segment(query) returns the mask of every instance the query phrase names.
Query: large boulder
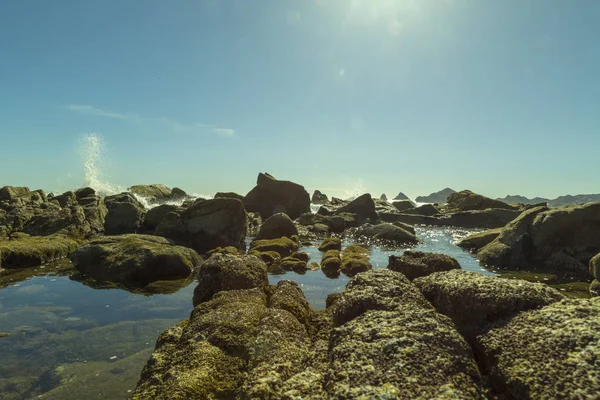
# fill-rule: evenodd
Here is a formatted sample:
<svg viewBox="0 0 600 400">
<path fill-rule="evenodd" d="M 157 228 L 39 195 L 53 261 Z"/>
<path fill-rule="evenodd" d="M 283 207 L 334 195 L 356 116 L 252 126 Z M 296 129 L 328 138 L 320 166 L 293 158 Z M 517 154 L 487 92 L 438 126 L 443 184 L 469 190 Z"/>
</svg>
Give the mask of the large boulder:
<svg viewBox="0 0 600 400">
<path fill-rule="evenodd" d="M 355 214 L 362 220 L 369 218 L 376 219 L 377 215 L 375 207 L 375 203 L 369 193 L 360 196 L 355 199 L 349 203 L 342 206 L 338 208 L 335 212 L 336 215 L 347 213 Z"/>
<path fill-rule="evenodd" d="M 457 269 L 448 271 L 435 273 L 415 279 L 413 283 L 434 306 L 441 313 L 450 317 L 461 331 L 469 335 L 487 329 L 490 323 L 512 316 L 523 311 L 542 307 L 561 300 L 565 297 L 557 291 L 544 284 L 517 280 L 511 280 Z"/>
<path fill-rule="evenodd" d="M 0 190 L 0 201 L 10 201 L 26 195 L 30 193 L 29 188 L 25 187 L 4 186 Z"/>
<path fill-rule="evenodd" d="M 425 204 L 420 206 L 402 211 L 402 213 L 407 214 L 417 215 L 428 216 L 433 216 L 439 214 L 440 214 L 440 210 L 432 204 Z"/>
<path fill-rule="evenodd" d="M 153 233 L 160 224 L 166 217 L 169 213 L 176 211 L 178 208 L 177 206 L 168 204 L 163 204 L 150 209 L 145 215 L 144 218 L 143 226 L 149 231 Z"/>
<path fill-rule="evenodd" d="M 72 239 L 61 236 L 28 237 L 26 236 L 8 240 L 0 240 L 0 269 L 12 269 L 32 267 L 41 265 L 52 261 L 58 259 L 66 257 L 78 247 L 78 243 Z"/>
<path fill-rule="evenodd" d="M 261 226 L 256 238 L 257 239 L 276 239 L 282 237 L 291 237 L 294 235 L 298 235 L 298 230 L 291 219 L 285 213 L 277 213 L 266 219 Z"/>
<path fill-rule="evenodd" d="M 539 309 L 522 313 L 478 338 L 477 348 L 482 365 L 488 372 L 492 386 L 498 393 L 504 393 L 506 398 L 521 399 L 588 399 L 597 398 L 600 391 L 600 304 L 600 297 L 589 300 L 564 300 Z"/>
<path fill-rule="evenodd" d="M 473 192 L 468 190 L 464 190 L 448 195 L 447 201 L 449 210 L 460 211 L 484 210 L 487 209 L 506 209 L 510 210 L 519 209 L 519 207 L 508 204 L 501 201 L 492 199 Z"/>
<path fill-rule="evenodd" d="M 410 200 L 407 199 L 405 200 L 394 201 L 392 204 L 399 212 L 401 212 L 415 208 L 415 204 L 410 201 Z"/>
<path fill-rule="evenodd" d="M 186 208 L 180 208 L 167 214 L 156 228 L 156 235 L 163 236 L 173 240 L 179 244 L 191 247 L 201 254 L 218 247 L 234 246 L 239 248 L 243 247 L 247 226 L 246 214 L 243 205 L 239 200 L 230 198 L 221 198 L 209 200 L 197 201 Z"/>
<path fill-rule="evenodd" d="M 369 260 L 370 251 L 362 246 L 356 245 L 345 247 L 341 254 L 341 264 L 340 271 L 346 275 L 352 277 L 359 273 L 368 271 L 373 268 Z"/>
<path fill-rule="evenodd" d="M 481 398 L 483 394 L 478 371 L 469 346 L 456 330 L 450 319 L 437 313 L 416 288 L 402 274 L 387 270 L 375 270 L 358 275 L 349 282 L 342 296 L 332 304 L 334 327 L 329 342 L 329 370 L 327 387 L 330 397 L 324 398 L 355 399 L 441 398 L 443 392 L 451 398 Z"/>
<path fill-rule="evenodd" d="M 329 202 L 328 196 L 324 194 L 318 190 L 315 190 L 313 194 L 311 199 L 311 203 L 316 204 L 324 204 Z"/>
<path fill-rule="evenodd" d="M 569 206 L 553 209 L 549 209 L 545 207 L 537 207 L 524 211 L 518 218 L 506 225 L 498 237 L 479 251 L 477 257 L 483 263 L 494 268 L 505 269 L 535 268 L 569 275 L 582 276 L 587 275 L 588 265 L 591 258 L 600 251 L 600 203 L 589 203 L 584 205 Z"/>
<path fill-rule="evenodd" d="M 244 206 L 247 211 L 259 213 L 263 219 L 265 219 L 276 213 L 282 212 L 288 215 L 291 219 L 295 219 L 305 212 L 310 212 L 310 198 L 304 187 L 295 183 L 287 181 L 281 181 L 268 174 L 260 173 L 257 179 L 257 185 L 244 197 Z"/>
<path fill-rule="evenodd" d="M 410 281 L 416 278 L 429 275 L 435 272 L 448 271 L 461 268 L 457 260 L 445 254 L 433 253 L 406 250 L 402 256 L 391 255 L 389 258 L 388 267 L 390 270 L 403 273 Z"/>
<path fill-rule="evenodd" d="M 106 235 L 113 235 L 131 233 L 137 232 L 138 228 L 142 224 L 145 211 L 143 205 L 130 193 L 122 193 L 120 194 L 105 197 L 104 201 L 108 212 L 105 219 L 104 227 Z"/>
<path fill-rule="evenodd" d="M 400 226 L 390 223 L 381 223 L 376 225 L 365 224 L 358 228 L 355 233 L 359 239 L 364 239 L 370 242 L 372 241 L 383 244 L 406 245 L 414 245 L 419 243 L 422 241 L 417 238 L 415 234 Z"/>
<path fill-rule="evenodd" d="M 201 303 L 209 300 L 218 292 L 230 290 L 258 288 L 265 290 L 268 285 L 267 265 L 257 257 L 251 256 L 240 257 L 236 255 L 220 253 L 215 253 L 200 267 L 198 278 L 199 283 L 194 292 L 193 302 L 195 306 Z"/>
<path fill-rule="evenodd" d="M 81 272 L 88 276 L 102 281 L 115 282 L 127 287 L 143 287 L 155 281 L 187 278 L 191 273 L 202 261 L 199 255 L 192 249 L 174 245 L 167 239 L 155 236 L 127 234 L 118 236 L 106 236 L 92 241 L 82 246 L 70 256 L 75 267 Z"/>
</svg>

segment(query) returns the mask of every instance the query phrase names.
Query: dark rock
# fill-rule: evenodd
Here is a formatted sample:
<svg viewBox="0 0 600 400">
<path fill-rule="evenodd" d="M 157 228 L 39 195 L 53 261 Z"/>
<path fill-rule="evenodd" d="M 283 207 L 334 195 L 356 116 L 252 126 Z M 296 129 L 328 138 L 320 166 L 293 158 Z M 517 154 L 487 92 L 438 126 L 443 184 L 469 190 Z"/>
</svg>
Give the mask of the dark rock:
<svg viewBox="0 0 600 400">
<path fill-rule="evenodd" d="M 193 304 L 196 306 L 201 303 L 209 300 L 217 293 L 221 291 L 244 289 L 259 288 L 264 291 L 268 285 L 267 265 L 257 257 L 251 256 L 247 256 L 243 257 L 227 254 L 216 253 L 203 263 L 199 269 L 198 280 L 199 283 L 194 292 Z"/>
<path fill-rule="evenodd" d="M 276 213 L 282 212 L 288 215 L 291 219 L 295 219 L 305 212 L 310 212 L 310 198 L 304 187 L 295 183 L 287 181 L 281 181 L 276 179 L 270 175 L 261 173 L 258 177 L 257 182 L 257 186 L 250 191 L 244 198 L 244 205 L 247 211 L 257 212 L 265 219 Z"/>
<path fill-rule="evenodd" d="M 191 273 L 202 261 L 200 257 L 194 250 L 184 247 L 172 245 L 167 239 L 155 236 L 126 234 L 118 236 L 108 236 L 94 240 L 82 246 L 70 256 L 75 267 L 82 273 L 99 280 L 119 283 L 127 287 L 143 287 L 154 281 L 165 280 L 174 280 L 188 277 Z"/>
<path fill-rule="evenodd" d="M 143 224 L 149 231 L 153 233 L 160 224 L 165 217 L 170 213 L 175 211 L 179 208 L 175 205 L 163 204 L 156 207 L 150 209 L 145 215 Z"/>
<path fill-rule="evenodd" d="M 298 259 L 305 262 L 308 262 L 310 258 L 310 256 L 307 252 L 303 252 L 297 251 L 293 253 L 292 253 L 291 257 Z"/>
<path fill-rule="evenodd" d="M 96 194 L 96 192 L 93 188 L 89 187 L 84 187 L 86 188 L 82 188 L 75 191 L 75 195 L 78 201 L 79 200 L 88 197 L 97 195 Z"/>
<path fill-rule="evenodd" d="M 176 187 L 171 190 L 171 193 L 168 199 L 170 201 L 179 201 L 187 199 L 190 197 L 185 191 L 179 188 Z"/>
<path fill-rule="evenodd" d="M 433 216 L 439 214 L 440 214 L 440 210 L 435 207 L 434 205 L 430 204 L 424 204 L 424 205 L 414 208 L 406 210 L 405 210 L 401 213 L 407 214 L 418 215 L 429 216 Z"/>
<path fill-rule="evenodd" d="M 489 230 L 472 234 L 462 239 L 456 243 L 457 246 L 476 252 L 483 247 L 490 243 L 498 237 L 502 230 L 502 228 L 497 228 Z"/>
<path fill-rule="evenodd" d="M 281 237 L 283 238 L 264 240 L 255 240 L 250 244 L 249 253 L 250 254 L 253 252 L 260 253 L 273 251 L 279 254 L 282 258 L 289 256 L 299 248 L 298 243 L 286 237 Z"/>
<path fill-rule="evenodd" d="M 388 200 L 386 195 L 384 194 L 383 193 L 380 197 L 380 199 L 386 201 Z"/>
<path fill-rule="evenodd" d="M 396 225 L 389 223 L 382 223 L 375 225 L 365 224 L 358 228 L 355 233 L 357 237 L 371 241 L 375 241 L 384 244 L 388 243 L 397 245 L 406 244 L 410 245 L 417 244 L 421 242 L 414 234 Z"/>
<path fill-rule="evenodd" d="M 409 200 L 402 200 L 400 201 L 394 201 L 392 204 L 397 210 L 401 212 L 415 208 L 415 204 L 413 203 Z"/>
<path fill-rule="evenodd" d="M 591 297 L 596 297 L 600 296 L 600 280 L 596 279 L 594 279 L 590 285 L 589 288 L 589 293 Z"/>
<path fill-rule="evenodd" d="M 214 197 L 215 199 L 220 198 L 234 198 L 239 200 L 243 202 L 244 200 L 244 196 L 233 192 L 217 192 Z"/>
<path fill-rule="evenodd" d="M 266 219 L 261 226 L 257 236 L 256 237 L 257 240 L 266 239 L 276 239 L 282 237 L 290 237 L 298 234 L 298 230 L 290 218 L 285 213 L 277 213 Z"/>
<path fill-rule="evenodd" d="M 489 371 L 492 385 L 497 392 L 505 393 L 506 398 L 521 399 L 584 399 L 597 397 L 600 390 L 600 367 L 598 360 L 600 337 L 600 297 L 589 300 L 564 300 L 539 309 L 524 312 L 478 338 L 477 346 L 483 366 Z"/>
<path fill-rule="evenodd" d="M 457 269 L 452 271 L 440 272 L 416 279 L 413 282 L 440 313 L 449 316 L 463 333 L 470 334 L 489 328 L 489 324 L 514 315 L 523 311 L 541 307 L 561 300 L 565 297 L 557 291 L 544 284 L 517 280 L 505 279 Z"/>
<path fill-rule="evenodd" d="M 52 261 L 58 259 L 66 257 L 73 251 L 77 249 L 78 243 L 71 239 L 60 236 L 30 237 L 25 237 L 8 240 L 0 240 L 0 268 L 11 269 L 17 269 L 38 266 Z"/>
<path fill-rule="evenodd" d="M 315 190 L 312 196 L 311 202 L 314 204 L 323 204 L 328 203 L 329 200 L 327 196 L 319 191 L 320 190 Z"/>
<path fill-rule="evenodd" d="M 441 214 L 431 217 L 420 215 L 414 215 L 402 213 L 396 216 L 393 222 L 400 222 L 415 225 L 451 226 L 469 228 L 485 228 L 489 229 L 502 227 L 519 216 L 520 212 L 512 210 L 490 209 L 491 210 L 457 212 L 455 213 Z"/>
<path fill-rule="evenodd" d="M 242 204 L 239 200 L 228 198 L 222 198 L 197 202 L 186 208 L 180 208 L 167 214 L 162 220 L 156 229 L 156 234 L 173 240 L 179 244 L 191 247 L 201 254 L 217 247 L 233 246 L 239 248 L 243 248 L 247 225 L 246 214 Z"/>
<path fill-rule="evenodd" d="M 304 273 L 308 269 L 307 262 L 291 256 L 282 259 L 280 264 L 280 268 L 285 271 L 293 271 L 299 273 Z"/>
<path fill-rule="evenodd" d="M 448 209 L 455 211 L 467 211 L 491 209 L 497 209 L 518 210 L 519 207 L 508 204 L 501 201 L 492 199 L 467 190 L 454 193 L 447 197 Z"/>
<path fill-rule="evenodd" d="M 112 235 L 123 234 L 136 232 L 143 221 L 145 211 L 143 205 L 130 193 L 123 193 L 105 197 L 104 201 L 108 212 L 105 219 L 104 228 L 106 235 Z"/>
<path fill-rule="evenodd" d="M 589 272 L 592 277 L 596 279 L 600 279 L 600 253 L 598 253 L 598 254 L 591 259 L 590 258 L 589 267 Z"/>
<path fill-rule="evenodd" d="M 416 278 L 429 275 L 435 272 L 447 271 L 461 268 L 459 263 L 452 257 L 442 254 L 406 250 L 402 256 L 391 255 L 389 258 L 388 269 L 402 273 L 411 281 Z"/>
<path fill-rule="evenodd" d="M 367 193 L 359 197 L 347 204 L 342 206 L 335 211 L 335 214 L 338 215 L 344 213 L 350 213 L 355 214 L 362 220 L 369 218 L 377 219 L 377 214 L 375 208 L 375 204 L 370 194 Z"/>
</svg>

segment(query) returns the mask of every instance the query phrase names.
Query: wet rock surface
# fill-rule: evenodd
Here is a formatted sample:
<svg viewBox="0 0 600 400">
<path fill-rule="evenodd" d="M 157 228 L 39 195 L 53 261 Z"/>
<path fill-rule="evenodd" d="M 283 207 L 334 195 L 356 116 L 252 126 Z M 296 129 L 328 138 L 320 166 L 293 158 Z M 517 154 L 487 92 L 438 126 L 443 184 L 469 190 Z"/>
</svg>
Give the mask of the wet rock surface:
<svg viewBox="0 0 600 400">
<path fill-rule="evenodd" d="M 52 261 L 58 259 L 66 257 L 78 248 L 78 243 L 72 239 L 66 237 L 56 236 L 32 237 L 24 237 L 10 240 L 0 241 L 0 268 L 11 269 L 27 268 L 41 265 Z"/>
<path fill-rule="evenodd" d="M 420 277 L 429 275 L 435 272 L 447 271 L 455 269 L 460 270 L 460 264 L 452 257 L 442 254 L 407 250 L 400 256 L 393 255 L 389 257 L 388 269 L 402 273 L 410 280 Z"/>
</svg>

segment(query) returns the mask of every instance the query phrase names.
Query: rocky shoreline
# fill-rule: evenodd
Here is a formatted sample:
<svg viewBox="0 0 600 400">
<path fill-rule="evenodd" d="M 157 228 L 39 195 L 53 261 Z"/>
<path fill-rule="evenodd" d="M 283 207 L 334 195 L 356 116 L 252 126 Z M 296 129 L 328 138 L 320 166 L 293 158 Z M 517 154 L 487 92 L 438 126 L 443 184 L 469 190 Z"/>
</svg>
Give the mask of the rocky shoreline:
<svg viewBox="0 0 600 400">
<path fill-rule="evenodd" d="M 190 319 L 162 333 L 132 397 L 136 399 L 216 398 L 220 399 L 489 398 L 593 398 L 600 388 L 600 306 L 599 299 L 570 299 L 547 285 L 485 276 L 461 270 L 457 261 L 446 255 L 413 251 L 390 257 L 388 269 L 372 269 L 368 245 L 409 248 L 421 242 L 413 225 L 451 226 L 490 229 L 463 239 L 458 245 L 474 252 L 482 264 L 494 270 L 539 271 L 591 281 L 589 295 L 600 295 L 600 202 L 549 209 L 544 205 L 509 204 L 468 191 L 452 192 L 446 202 L 417 206 L 404 198 L 392 203 L 365 194 L 347 202 L 316 191 L 311 202 L 321 205 L 317 213 L 310 213 L 311 197 L 301 185 L 260 173 L 255 187 L 246 196 L 221 192 L 213 199 L 193 199 L 180 189 L 157 185 L 136 185 L 124 193 L 100 198 L 91 187 L 54 196 L 20 186 L 0 188 L 0 272 L 25 270 L 68 256 L 88 285 L 115 285 L 131 291 L 149 291 L 158 282 L 197 279 Z M 325 311 L 313 310 L 297 283 L 283 279 L 276 286 L 268 284 L 268 274 L 292 271 L 299 273 L 320 269 L 326 277 L 348 276 L 352 278 L 342 293 L 330 294 Z M 320 243 L 321 262 L 298 250 L 306 242 Z M 358 244 L 345 246 L 340 238 L 350 238 Z"/>
</svg>

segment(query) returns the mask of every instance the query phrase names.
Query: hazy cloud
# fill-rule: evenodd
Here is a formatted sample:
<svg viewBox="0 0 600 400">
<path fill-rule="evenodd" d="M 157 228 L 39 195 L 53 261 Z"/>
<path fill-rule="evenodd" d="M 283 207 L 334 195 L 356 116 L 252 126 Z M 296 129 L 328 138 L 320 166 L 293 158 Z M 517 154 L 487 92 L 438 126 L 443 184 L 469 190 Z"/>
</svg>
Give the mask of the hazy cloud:
<svg viewBox="0 0 600 400">
<path fill-rule="evenodd" d="M 124 120 L 137 123 L 145 123 L 160 124 L 172 131 L 182 133 L 200 133 L 211 132 L 222 137 L 231 137 L 235 135 L 235 129 L 219 127 L 213 124 L 205 124 L 201 123 L 189 124 L 185 124 L 168 118 L 162 117 L 150 118 L 152 117 L 143 117 L 130 113 L 123 113 L 115 112 L 88 105 L 71 104 L 64 107 L 68 110 L 78 113 L 103 117 Z"/>
</svg>

